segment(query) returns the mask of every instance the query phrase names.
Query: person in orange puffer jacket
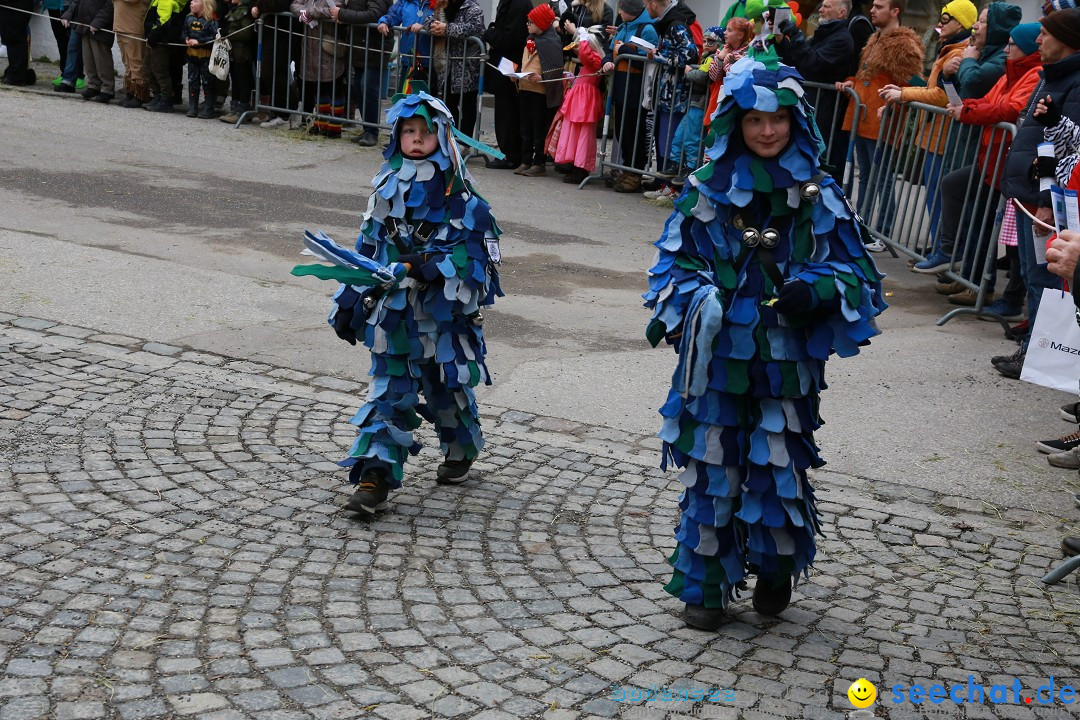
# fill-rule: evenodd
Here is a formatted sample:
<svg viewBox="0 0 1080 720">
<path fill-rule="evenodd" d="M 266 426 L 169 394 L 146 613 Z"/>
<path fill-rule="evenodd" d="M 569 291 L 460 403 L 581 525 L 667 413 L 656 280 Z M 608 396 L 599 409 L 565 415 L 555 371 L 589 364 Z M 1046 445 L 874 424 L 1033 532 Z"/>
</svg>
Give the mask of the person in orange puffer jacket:
<svg viewBox="0 0 1080 720">
<path fill-rule="evenodd" d="M 850 87 L 858 96 L 866 114 L 859 118 L 855 117 L 855 104 L 849 105 L 842 128 L 848 132 L 856 123 L 855 154 L 860 176 L 859 209 L 864 212 L 869 206 L 867 202 L 875 197 L 881 201 L 873 229 L 888 235 L 891 231 L 896 209 L 893 193 L 894 176 L 886 167 L 879 172 L 874 189 L 868 186 L 873 165 L 883 162 L 888 148 L 877 145 L 881 122 L 876 111 L 886 103 L 878 93 L 887 85 L 906 86 L 922 72 L 924 49 L 920 38 L 912 29 L 900 26 L 901 18 L 907 0 L 874 0 L 870 13 L 870 21 L 878 30 L 869 39 L 861 54 L 856 75 L 835 85 L 839 93 Z"/>
<path fill-rule="evenodd" d="M 963 246 L 969 237 L 975 242 L 976 252 L 970 253 L 965 264 L 964 277 L 971 278 L 973 272 L 985 259 L 986 236 L 979 231 L 992 232 L 994 222 L 983 223 L 983 219 L 1000 201 L 1000 182 L 1011 139 L 1007 132 L 989 126 L 1002 122 L 1014 124 L 1027 104 L 1039 80 L 1039 72 L 1042 65 L 1036 42 L 1040 27 L 1038 23 L 1020 24 L 1012 30 L 1007 48 L 1006 72 L 983 99 L 966 99 L 962 105 L 950 105 L 948 111 L 953 118 L 964 124 L 984 126 L 980 141 L 980 149 L 976 163 L 948 174 L 941 182 L 942 217 L 938 251 L 942 256 L 960 258 L 963 254 Z M 1020 311 L 1010 301 L 1003 299 L 986 307 L 985 311 L 1013 318 Z M 978 173 L 983 183 L 968 188 L 973 173 Z M 966 304 L 966 298 L 949 298 L 955 304 Z M 965 196 L 975 194 L 975 202 L 964 203 Z M 986 291 L 989 298 L 994 286 L 992 280 Z M 963 226 L 971 228 L 967 233 L 960 230 Z"/>
</svg>

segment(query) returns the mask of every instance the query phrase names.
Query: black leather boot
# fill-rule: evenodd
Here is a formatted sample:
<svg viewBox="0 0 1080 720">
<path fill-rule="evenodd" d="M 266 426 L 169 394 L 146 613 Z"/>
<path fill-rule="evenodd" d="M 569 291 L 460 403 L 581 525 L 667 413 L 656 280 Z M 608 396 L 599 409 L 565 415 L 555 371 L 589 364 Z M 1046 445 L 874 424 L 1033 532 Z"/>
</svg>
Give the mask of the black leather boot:
<svg viewBox="0 0 1080 720">
<path fill-rule="evenodd" d="M 190 93 L 189 96 L 188 110 L 186 116 L 190 118 L 195 118 L 198 114 L 198 95 L 195 93 Z"/>
</svg>

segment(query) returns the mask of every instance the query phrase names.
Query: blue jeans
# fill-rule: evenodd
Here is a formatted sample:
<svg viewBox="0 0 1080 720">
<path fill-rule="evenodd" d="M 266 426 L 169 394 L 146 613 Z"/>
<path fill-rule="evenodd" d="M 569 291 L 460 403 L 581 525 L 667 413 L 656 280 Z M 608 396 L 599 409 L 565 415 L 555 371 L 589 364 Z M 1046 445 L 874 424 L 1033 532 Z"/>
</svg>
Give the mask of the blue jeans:
<svg viewBox="0 0 1080 720">
<path fill-rule="evenodd" d="M 66 62 L 62 72 L 62 78 L 61 82 L 73 87 L 76 85 L 77 79 L 84 75 L 82 56 L 81 37 L 72 27 L 69 37 L 66 53 Z"/>
<path fill-rule="evenodd" d="M 354 97 L 359 105 L 363 122 L 378 125 L 382 119 L 380 112 L 380 102 L 387 94 L 389 83 L 389 69 L 382 67 L 373 66 L 369 67 L 354 67 L 353 72 L 353 87 Z M 378 134 L 378 128 L 366 125 L 363 129 L 365 134 Z"/>
<path fill-rule="evenodd" d="M 1017 234 L 1017 245 L 1022 273 L 1028 294 L 1028 318 L 1030 323 L 1034 325 L 1043 289 L 1060 287 L 1062 280 L 1048 271 L 1046 264 L 1038 264 L 1035 254 L 1032 222 L 1023 212 L 1018 210 L 1016 214 Z"/>
<path fill-rule="evenodd" d="M 676 131 L 683 117 L 683 113 L 660 108 L 655 112 L 654 126 L 655 144 L 657 152 L 657 160 L 658 170 L 664 173 L 677 170 L 677 166 L 671 167 L 675 164 L 668 160 Z"/>
<path fill-rule="evenodd" d="M 703 128 L 704 114 L 704 108 L 690 107 L 678 126 L 671 144 L 668 158 L 677 168 L 686 167 L 695 169 L 698 165 L 698 155 Z"/>
<path fill-rule="evenodd" d="M 927 208 L 930 216 L 929 235 L 931 241 L 936 241 L 942 206 L 944 202 L 943 198 L 939 197 L 939 190 L 944 162 L 944 155 L 935 153 L 927 153 L 923 168 L 923 183 L 926 189 Z"/>
<path fill-rule="evenodd" d="M 855 154 L 859 169 L 860 185 L 858 209 L 864 221 L 875 230 L 886 235 L 890 235 L 896 212 L 896 205 L 893 191 L 895 176 L 893 168 L 884 166 L 886 148 L 877 148 L 877 140 L 860 137 L 855 138 Z M 869 211 L 871 198 L 876 195 L 878 199 L 873 205 L 878 214 L 878 219 L 871 225 Z M 872 189 L 869 183 L 872 169 L 878 166 L 878 172 Z"/>
</svg>

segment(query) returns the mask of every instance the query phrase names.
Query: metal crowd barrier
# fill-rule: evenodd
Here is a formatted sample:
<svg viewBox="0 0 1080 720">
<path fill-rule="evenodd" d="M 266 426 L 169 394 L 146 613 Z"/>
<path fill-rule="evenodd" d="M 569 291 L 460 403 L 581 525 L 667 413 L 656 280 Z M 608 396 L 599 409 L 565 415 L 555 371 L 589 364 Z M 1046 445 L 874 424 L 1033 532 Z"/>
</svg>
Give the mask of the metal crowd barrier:
<svg viewBox="0 0 1080 720">
<path fill-rule="evenodd" d="M 1006 123 L 984 126 L 961 124 L 950 119 L 945 109 L 920 103 L 887 104 L 876 143 L 868 177 L 860 177 L 857 207 L 873 236 L 883 241 L 891 251 L 922 261 L 940 246 L 950 257 L 950 267 L 940 275 L 976 293 L 975 306 L 958 308 L 945 314 L 936 324 L 942 325 L 960 314 L 982 314 L 995 279 L 995 263 L 1005 200 L 998 189 L 1016 126 Z M 982 141 L 987 141 L 987 158 L 979 159 Z"/>
<path fill-rule="evenodd" d="M 806 98 L 814 109 L 815 120 L 826 145 L 824 156 L 825 162 L 834 170 L 834 177 L 839 183 L 847 196 L 851 197 L 854 181 L 854 174 L 852 162 L 858 123 L 865 116 L 866 110 L 857 93 L 851 88 L 846 88 L 842 91 L 837 90 L 835 84 L 804 81 L 803 85 L 806 91 Z M 843 131 L 842 126 L 847 107 L 854 102 L 854 121 L 850 132 Z"/>
<path fill-rule="evenodd" d="M 376 23 L 351 25 L 327 20 L 305 24 L 290 13 L 266 14 L 257 20 L 258 45 L 255 83 L 258 99 L 237 125 L 256 112 L 267 112 L 285 119 L 297 115 L 317 133 L 336 135 L 335 127 L 349 126 L 377 132 L 390 129 L 384 118 L 388 97 L 401 89 L 406 79 L 421 80 L 451 109 L 459 128 L 477 139 L 481 120 L 484 64 L 488 56 L 486 46 L 480 37 L 464 37 L 464 53 L 447 56 L 442 73 L 436 73 L 436 66 L 441 64 L 435 41 L 445 39 L 423 31 L 413 34 L 405 27 L 391 27 L 392 34 L 384 39 Z M 450 78 L 457 68 L 463 78 L 476 78 L 476 92 L 454 93 Z M 412 52 L 404 56 L 398 51 L 406 34 L 415 38 Z M 427 38 L 428 52 L 421 53 L 421 38 Z M 454 40 L 446 37 L 447 53 Z M 479 154 L 473 151 L 467 159 Z"/>
<path fill-rule="evenodd" d="M 602 125 L 602 133 L 597 151 L 598 164 L 596 170 L 582 181 L 580 188 L 614 170 L 656 178 L 675 178 L 683 167 L 699 167 L 704 149 L 704 127 L 700 128 L 697 136 L 698 148 L 692 157 L 683 149 L 674 161 L 667 156 L 682 116 L 658 105 L 661 80 L 674 74 L 677 80 L 682 81 L 683 68 L 671 68 L 638 56 L 620 56 L 614 60 L 615 69 L 608 76 L 609 85 Z"/>
<path fill-rule="evenodd" d="M 694 169 L 702 165 L 708 131 L 703 121 L 698 131 L 696 152 L 687 153 L 684 144 L 677 158 L 661 157 L 660 151 L 671 147 L 678 125 L 670 110 L 659 106 L 659 94 L 662 81 L 674 75 L 678 81 L 684 81 L 682 68 L 670 68 L 637 55 L 616 58 L 615 69 L 608 77 L 609 86 L 598 153 L 598 169 L 581 183 L 581 187 L 615 170 L 656 178 L 681 178 L 686 168 Z M 856 116 L 861 118 L 865 110 L 856 93 L 848 87 L 841 93 L 831 84 L 804 82 L 808 100 L 815 108 L 822 108 L 826 113 L 816 113 L 826 146 L 825 159 L 830 159 L 845 192 L 850 194 L 854 180 L 854 172 L 846 169 L 851 157 L 857 126 L 846 132 L 840 128 L 848 102 L 855 103 Z M 616 88 L 616 77 L 623 72 L 620 90 Z"/>
</svg>

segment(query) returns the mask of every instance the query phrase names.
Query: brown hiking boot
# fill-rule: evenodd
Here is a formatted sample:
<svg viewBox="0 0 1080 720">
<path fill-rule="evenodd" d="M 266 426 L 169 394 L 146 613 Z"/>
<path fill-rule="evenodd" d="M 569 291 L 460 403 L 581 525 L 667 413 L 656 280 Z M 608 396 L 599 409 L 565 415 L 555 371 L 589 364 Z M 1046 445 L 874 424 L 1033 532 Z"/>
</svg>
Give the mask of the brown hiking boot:
<svg viewBox="0 0 1080 720">
<path fill-rule="evenodd" d="M 640 192 L 641 186 L 641 175 L 633 173 L 624 172 L 615 183 L 613 188 L 615 192 L 622 193 L 635 193 Z"/>
</svg>

